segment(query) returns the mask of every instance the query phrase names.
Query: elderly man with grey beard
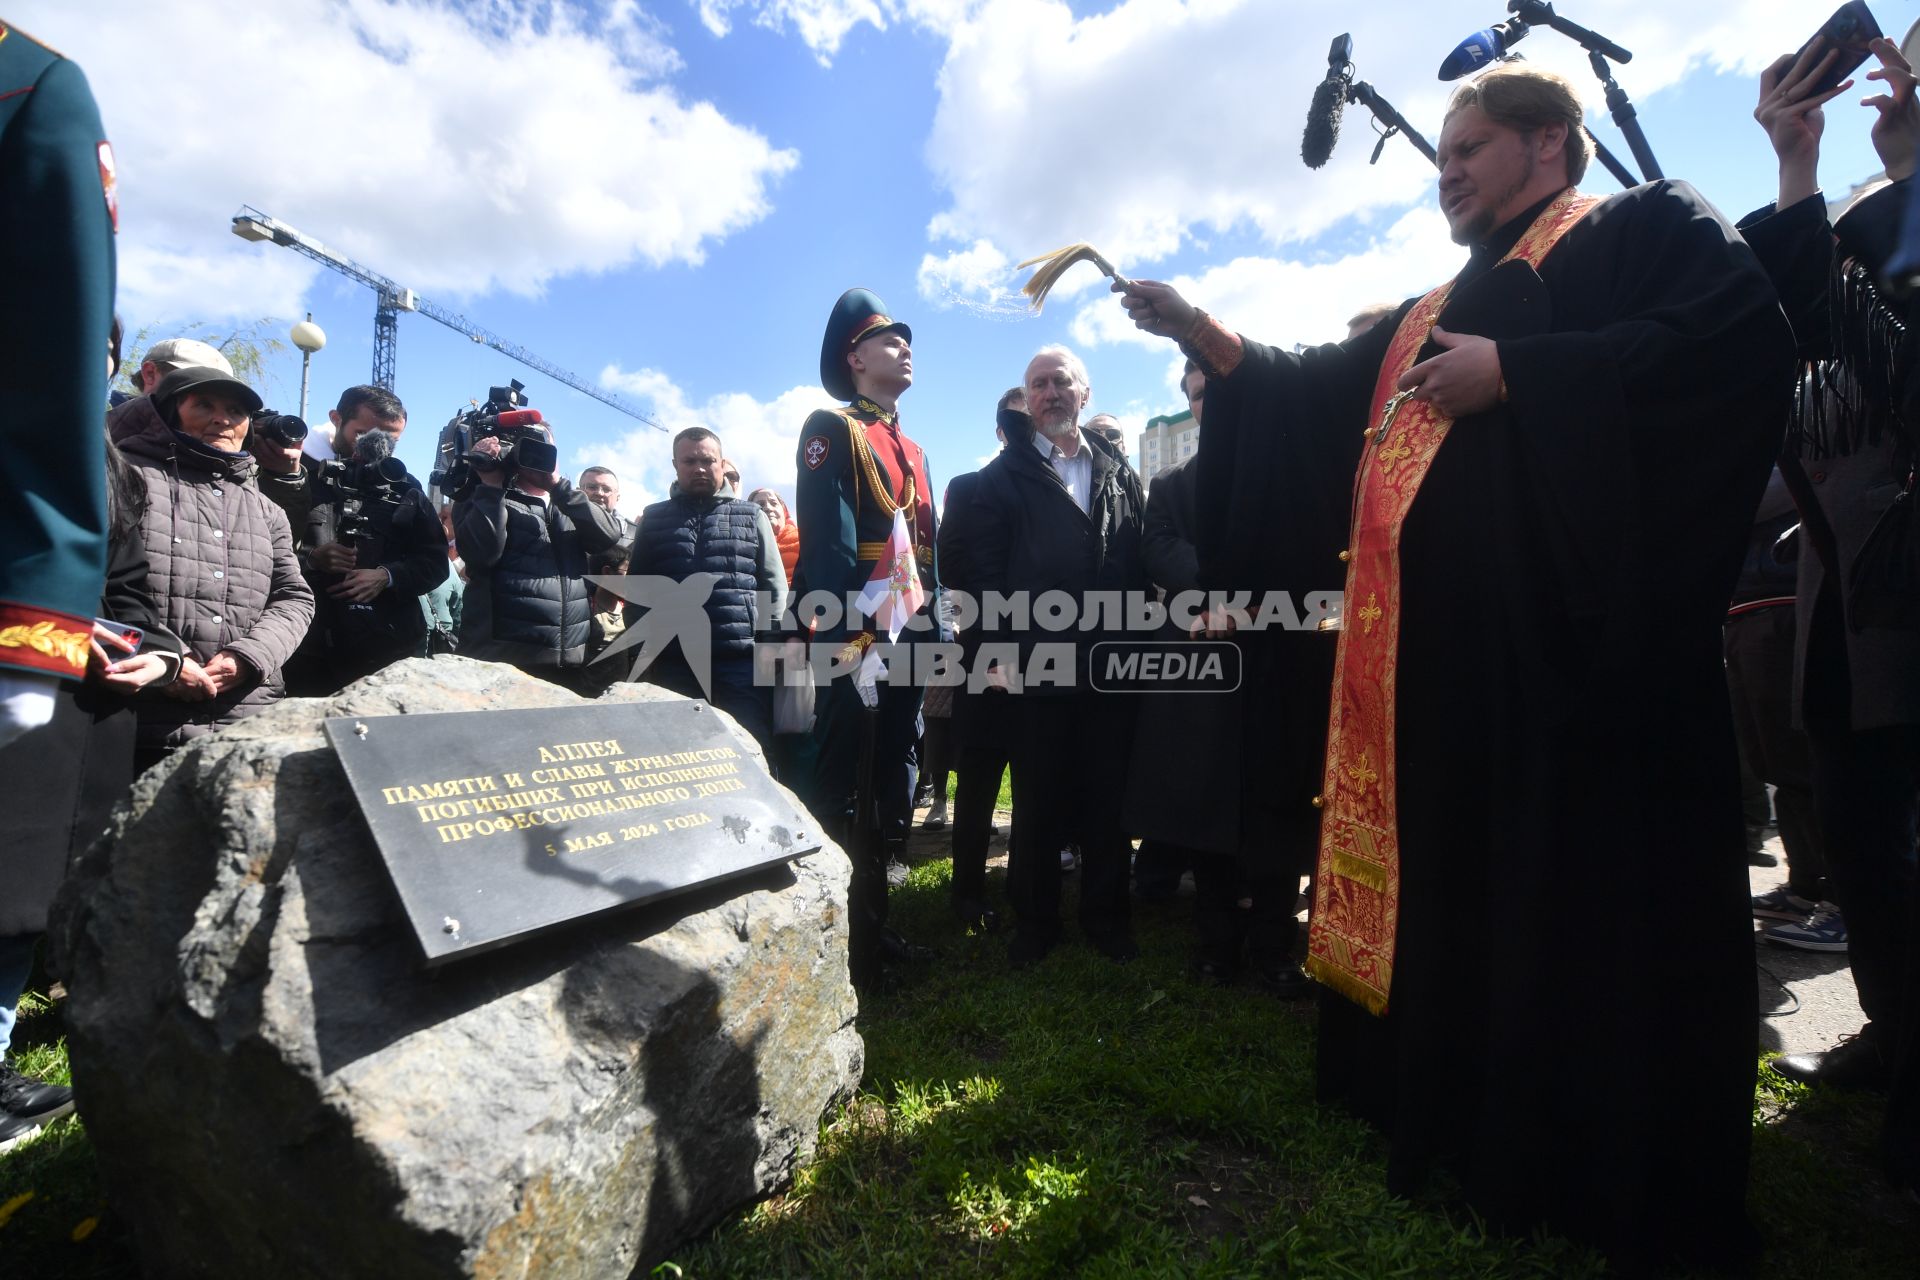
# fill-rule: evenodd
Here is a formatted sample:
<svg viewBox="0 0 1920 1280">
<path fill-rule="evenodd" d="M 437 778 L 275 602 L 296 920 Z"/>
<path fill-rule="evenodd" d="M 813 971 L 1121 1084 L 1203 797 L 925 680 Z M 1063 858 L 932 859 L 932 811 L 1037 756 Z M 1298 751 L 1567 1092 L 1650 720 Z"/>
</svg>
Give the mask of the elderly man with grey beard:
<svg viewBox="0 0 1920 1280">
<path fill-rule="evenodd" d="M 985 695 L 1010 699 L 1013 783 L 1021 802 L 1015 816 L 1007 886 L 1017 925 L 1008 958 L 1017 969 L 1043 960 L 1060 936 L 1061 849 L 1077 843 L 1084 859 L 1078 920 L 1087 943 L 1122 964 L 1137 955 L 1128 917 L 1128 845 L 1108 780 L 1127 757 L 1134 711 L 1131 698 L 1091 690 L 1086 661 L 1101 633 L 1087 630 L 1023 631 L 1003 614 L 982 617 L 983 642 L 1018 645 L 1019 669 L 1004 677 L 1008 690 Z M 1086 616 L 1091 595 L 1141 590 L 1146 582 L 1140 551 L 1143 498 L 1137 477 L 1106 438 L 1081 429 L 1080 418 L 1091 396 L 1085 367 L 1069 349 L 1050 345 L 1032 357 L 1024 381 L 1028 412 L 1006 409 L 998 416 L 1006 448 L 982 470 L 967 499 L 968 545 L 961 549 L 976 589 L 1035 600 L 1047 592 L 1065 592 Z M 1045 654 L 1071 662 L 1046 663 Z"/>
</svg>

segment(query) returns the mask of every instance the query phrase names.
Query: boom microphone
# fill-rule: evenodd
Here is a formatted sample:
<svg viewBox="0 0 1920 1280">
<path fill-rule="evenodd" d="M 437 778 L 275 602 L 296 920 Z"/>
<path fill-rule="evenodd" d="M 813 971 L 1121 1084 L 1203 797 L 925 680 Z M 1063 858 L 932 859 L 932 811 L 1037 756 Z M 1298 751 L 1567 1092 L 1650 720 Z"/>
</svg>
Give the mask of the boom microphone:
<svg viewBox="0 0 1920 1280">
<path fill-rule="evenodd" d="M 1343 34 L 1332 42 L 1329 54 L 1327 77 L 1316 87 L 1310 107 L 1301 147 L 1302 160 L 1309 168 L 1318 169 L 1327 162 L 1337 141 L 1341 117 L 1353 72 L 1351 61 L 1352 40 L 1350 34 Z"/>
<path fill-rule="evenodd" d="M 1477 71 L 1506 55 L 1511 47 L 1527 35 L 1531 29 L 1527 22 L 1516 17 L 1476 32 L 1466 38 L 1444 59 L 1437 76 L 1441 81 L 1452 81 Z"/>
<path fill-rule="evenodd" d="M 1301 156 L 1308 168 L 1318 169 L 1327 162 L 1337 141 L 1346 92 L 1344 81 L 1328 79 L 1321 82 L 1315 89 L 1302 141 Z"/>
</svg>

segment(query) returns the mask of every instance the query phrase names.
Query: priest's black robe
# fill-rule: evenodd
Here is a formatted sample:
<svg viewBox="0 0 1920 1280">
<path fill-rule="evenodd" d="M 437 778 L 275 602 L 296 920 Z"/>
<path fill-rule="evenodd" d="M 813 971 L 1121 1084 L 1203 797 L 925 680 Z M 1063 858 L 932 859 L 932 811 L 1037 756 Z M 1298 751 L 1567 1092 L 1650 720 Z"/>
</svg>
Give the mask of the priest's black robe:
<svg viewBox="0 0 1920 1280">
<path fill-rule="evenodd" d="M 1737 232 L 1688 185 L 1662 181 L 1612 196 L 1571 229 L 1538 269 L 1551 312 L 1543 331 L 1497 344 L 1510 401 L 1454 424 L 1404 522 L 1396 751 L 1402 880 L 1393 983 L 1384 1019 L 1328 994 L 1321 1003 L 1319 1093 L 1365 1116 L 1390 1137 L 1389 1186 L 1411 1192 L 1435 1164 L 1453 1172 L 1474 1209 L 1501 1229 L 1547 1228 L 1596 1245 L 1626 1269 L 1670 1256 L 1722 1256 L 1751 1247 L 1743 1208 L 1757 1051 L 1755 971 L 1735 755 L 1719 636 L 1750 520 L 1783 436 L 1794 363 L 1793 340 L 1768 279 Z M 1203 574 L 1281 589 L 1319 580 L 1343 542 L 1376 375 L 1403 309 L 1364 336 L 1296 353 L 1247 341 L 1233 371 L 1210 379 L 1199 453 L 1200 491 L 1220 496 L 1201 542 Z M 1516 242 L 1544 201 L 1474 248 L 1454 298 Z M 1276 510 L 1287 512 L 1288 543 L 1269 540 Z"/>
</svg>

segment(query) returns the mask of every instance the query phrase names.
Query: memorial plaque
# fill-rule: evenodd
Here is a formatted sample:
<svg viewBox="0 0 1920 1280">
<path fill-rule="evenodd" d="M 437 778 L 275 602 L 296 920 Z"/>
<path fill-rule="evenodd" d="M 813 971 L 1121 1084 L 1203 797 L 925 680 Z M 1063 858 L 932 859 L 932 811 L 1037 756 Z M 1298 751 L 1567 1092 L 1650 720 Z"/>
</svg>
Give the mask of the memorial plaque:
<svg viewBox="0 0 1920 1280">
<path fill-rule="evenodd" d="M 430 965 L 487 950 L 578 919 L 659 899 L 815 852 L 821 847 L 813 822 L 783 796 L 730 727 L 702 703 L 685 702 L 331 719 L 324 724 Z"/>
</svg>

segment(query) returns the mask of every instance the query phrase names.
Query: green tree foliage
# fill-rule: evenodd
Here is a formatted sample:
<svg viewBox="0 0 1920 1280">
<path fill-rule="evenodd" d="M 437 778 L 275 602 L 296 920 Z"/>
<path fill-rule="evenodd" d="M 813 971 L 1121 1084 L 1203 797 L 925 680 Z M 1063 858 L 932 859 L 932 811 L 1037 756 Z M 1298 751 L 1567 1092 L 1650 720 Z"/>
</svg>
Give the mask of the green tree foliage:
<svg viewBox="0 0 1920 1280">
<path fill-rule="evenodd" d="M 113 382 L 111 390 L 142 394 L 137 375 L 145 352 L 152 344 L 171 338 L 192 338 L 209 344 L 226 356 L 237 376 L 271 402 L 278 381 L 269 372 L 269 359 L 289 347 L 283 335 L 288 328 L 285 322 L 270 316 L 225 331 L 204 321 L 169 327 L 165 333 L 156 333 L 152 325 L 142 327 L 126 340 L 119 374 Z"/>
</svg>

